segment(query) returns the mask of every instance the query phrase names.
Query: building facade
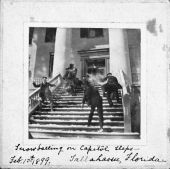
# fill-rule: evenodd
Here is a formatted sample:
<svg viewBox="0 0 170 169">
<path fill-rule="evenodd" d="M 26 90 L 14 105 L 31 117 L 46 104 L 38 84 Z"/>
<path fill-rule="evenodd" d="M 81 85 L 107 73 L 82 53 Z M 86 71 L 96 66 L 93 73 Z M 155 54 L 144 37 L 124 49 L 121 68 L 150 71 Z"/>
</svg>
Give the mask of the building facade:
<svg viewBox="0 0 170 169">
<path fill-rule="evenodd" d="M 75 65 L 78 70 L 77 77 L 80 79 L 88 72 L 93 65 L 97 66 L 100 71 L 104 76 L 110 72 L 117 77 L 120 82 L 120 70 L 122 70 L 127 76 L 130 83 L 136 85 L 140 85 L 140 43 L 141 33 L 139 29 L 113 29 L 91 28 L 43 28 L 35 27 L 30 29 L 29 34 L 29 74 L 30 82 L 36 78 L 40 78 L 44 76 L 51 78 L 59 74 L 64 75 L 65 69 L 71 63 Z"/>
</svg>

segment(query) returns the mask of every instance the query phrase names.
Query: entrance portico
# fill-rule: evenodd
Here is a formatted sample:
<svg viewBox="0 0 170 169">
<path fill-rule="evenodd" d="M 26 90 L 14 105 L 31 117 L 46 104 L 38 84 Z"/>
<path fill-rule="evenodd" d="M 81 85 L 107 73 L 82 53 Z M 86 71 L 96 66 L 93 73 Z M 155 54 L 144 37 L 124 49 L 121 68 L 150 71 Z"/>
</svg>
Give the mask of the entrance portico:
<svg viewBox="0 0 170 169">
<path fill-rule="evenodd" d="M 110 60 L 109 53 L 109 46 L 107 45 L 102 45 L 98 46 L 95 46 L 97 47 L 92 49 L 86 50 L 77 51 L 80 56 L 81 60 L 81 67 L 82 67 L 81 71 L 81 75 L 84 76 L 88 73 L 88 74 L 92 73 L 93 70 L 92 69 L 96 68 L 97 70 L 96 74 L 97 73 L 98 73 L 104 76 L 106 76 L 107 73 L 109 73 L 110 66 L 109 65 L 109 58 Z"/>
</svg>

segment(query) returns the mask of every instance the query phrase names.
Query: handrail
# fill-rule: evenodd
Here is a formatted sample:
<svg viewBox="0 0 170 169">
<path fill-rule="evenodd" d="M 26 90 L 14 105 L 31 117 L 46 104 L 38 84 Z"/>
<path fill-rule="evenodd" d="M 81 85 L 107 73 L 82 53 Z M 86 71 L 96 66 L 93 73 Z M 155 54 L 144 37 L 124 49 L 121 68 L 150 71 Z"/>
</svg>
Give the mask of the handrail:
<svg viewBox="0 0 170 169">
<path fill-rule="evenodd" d="M 122 102 L 123 106 L 124 118 L 124 131 L 127 132 L 131 132 L 131 86 L 128 80 L 127 75 L 122 71 L 124 70 L 120 70 L 120 75 L 122 83 Z"/>
<path fill-rule="evenodd" d="M 35 110 L 38 106 L 40 102 L 39 101 L 39 94 L 40 88 L 37 89 L 30 94 L 29 97 L 29 114 Z M 61 78 L 61 74 L 59 74 L 53 78 L 49 81 L 49 83 L 54 84 L 56 84 L 57 83 L 59 78 Z M 51 90 L 53 91 L 57 86 L 55 86 L 50 88 L 53 88 Z"/>
</svg>

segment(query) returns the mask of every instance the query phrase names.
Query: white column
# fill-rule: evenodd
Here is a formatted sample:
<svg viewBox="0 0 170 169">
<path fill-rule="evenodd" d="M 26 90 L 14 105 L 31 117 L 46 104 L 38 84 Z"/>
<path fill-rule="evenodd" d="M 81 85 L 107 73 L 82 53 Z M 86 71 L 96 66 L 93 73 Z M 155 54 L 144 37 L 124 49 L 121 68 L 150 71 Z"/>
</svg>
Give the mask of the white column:
<svg viewBox="0 0 170 169">
<path fill-rule="evenodd" d="M 126 30 L 120 29 L 109 29 L 109 36 L 110 54 L 110 72 L 117 77 L 119 82 L 121 83 L 120 72 L 120 70 L 123 70 L 125 74 L 126 74 L 128 78 L 130 83 L 131 83 L 131 72 L 130 63 L 129 54 L 128 43 L 128 39 Z"/>
<path fill-rule="evenodd" d="M 32 43 L 29 47 L 29 71 L 31 71 L 31 76 L 29 80 L 30 84 L 29 86 L 31 90 L 31 88 L 34 88 L 32 84 L 32 83 L 34 79 L 34 74 L 35 66 L 36 58 L 37 46 L 35 42 L 33 40 Z"/>
<path fill-rule="evenodd" d="M 55 43 L 54 56 L 53 73 L 53 77 L 59 74 L 64 75 L 65 71 L 65 68 L 69 66 L 70 62 L 71 63 L 75 64 L 75 56 L 73 55 L 71 43 L 72 37 L 72 29 L 68 28 L 57 28 L 56 35 Z"/>
<path fill-rule="evenodd" d="M 127 88 L 126 84 L 131 84 L 132 82 L 131 75 L 131 71 L 129 55 L 128 42 L 127 34 L 126 30 L 120 29 L 109 29 L 109 34 L 110 54 L 110 72 L 117 77 L 120 84 L 122 85 L 123 89 L 123 94 L 122 98 L 124 114 L 124 124 L 125 132 L 131 132 L 131 122 L 130 103 L 130 96 L 127 90 Z"/>
<path fill-rule="evenodd" d="M 67 30 L 63 28 L 57 28 L 56 33 L 55 43 L 54 56 L 53 71 L 53 77 L 59 74 L 60 72 L 62 76 L 64 74 L 65 66 L 65 61 L 66 45 L 66 40 Z"/>
</svg>

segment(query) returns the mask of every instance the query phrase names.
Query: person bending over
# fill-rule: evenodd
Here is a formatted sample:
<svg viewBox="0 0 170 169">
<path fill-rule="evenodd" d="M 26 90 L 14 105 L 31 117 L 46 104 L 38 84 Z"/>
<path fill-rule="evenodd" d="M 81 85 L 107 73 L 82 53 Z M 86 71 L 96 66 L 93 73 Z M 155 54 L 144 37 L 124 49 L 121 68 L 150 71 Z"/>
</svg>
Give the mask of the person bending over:
<svg viewBox="0 0 170 169">
<path fill-rule="evenodd" d="M 119 96 L 118 89 L 122 88 L 120 84 L 119 84 L 117 79 L 116 77 L 111 74 L 113 73 L 108 73 L 106 78 L 104 80 L 108 82 L 102 86 L 103 96 L 106 96 L 109 104 L 111 106 L 113 106 L 112 98 L 115 97 L 116 97 L 118 103 L 122 102 L 121 101 L 119 98 Z"/>
</svg>

